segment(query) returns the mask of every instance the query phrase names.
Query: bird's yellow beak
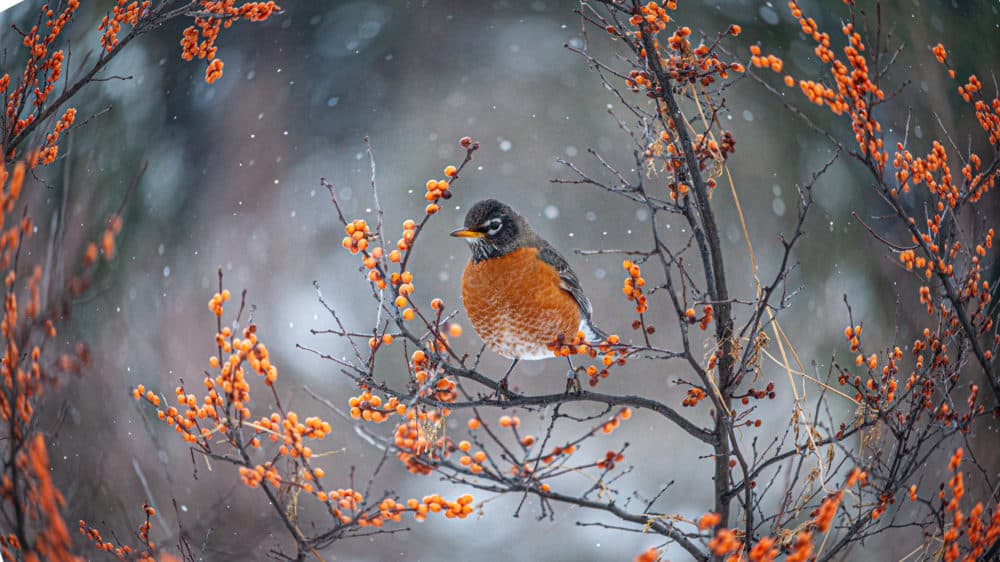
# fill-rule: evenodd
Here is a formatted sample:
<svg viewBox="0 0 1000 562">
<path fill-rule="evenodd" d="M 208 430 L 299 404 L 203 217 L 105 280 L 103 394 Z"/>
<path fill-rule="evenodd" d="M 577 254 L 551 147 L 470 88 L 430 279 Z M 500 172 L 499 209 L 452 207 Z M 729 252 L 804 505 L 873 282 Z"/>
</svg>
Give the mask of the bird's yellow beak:
<svg viewBox="0 0 1000 562">
<path fill-rule="evenodd" d="M 463 238 L 482 238 L 485 236 L 484 233 L 476 231 L 463 228 L 459 228 L 451 232 L 450 236 L 454 237 Z"/>
</svg>

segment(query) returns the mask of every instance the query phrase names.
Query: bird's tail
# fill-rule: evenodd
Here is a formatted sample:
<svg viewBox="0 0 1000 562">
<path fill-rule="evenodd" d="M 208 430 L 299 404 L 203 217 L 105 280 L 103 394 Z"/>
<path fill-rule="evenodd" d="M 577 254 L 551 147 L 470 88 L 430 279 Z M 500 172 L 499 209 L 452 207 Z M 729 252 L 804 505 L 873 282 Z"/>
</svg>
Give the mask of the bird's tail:
<svg viewBox="0 0 1000 562">
<path fill-rule="evenodd" d="M 588 319 L 583 319 L 580 324 L 580 329 L 584 334 L 588 342 L 606 341 L 608 339 L 609 335 L 602 330 L 598 328 Z"/>
</svg>

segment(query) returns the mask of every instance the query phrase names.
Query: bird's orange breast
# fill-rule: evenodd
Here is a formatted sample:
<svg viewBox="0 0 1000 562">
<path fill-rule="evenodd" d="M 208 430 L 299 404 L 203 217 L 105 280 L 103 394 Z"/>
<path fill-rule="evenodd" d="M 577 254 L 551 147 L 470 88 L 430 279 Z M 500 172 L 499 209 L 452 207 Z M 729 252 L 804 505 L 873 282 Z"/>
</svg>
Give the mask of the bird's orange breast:
<svg viewBox="0 0 1000 562">
<path fill-rule="evenodd" d="M 496 352 L 508 358 L 539 359 L 553 356 L 546 346 L 560 335 L 571 338 L 577 333 L 580 325 L 580 309 L 571 295 L 561 287 L 561 279 L 556 269 L 538 258 L 538 250 L 534 248 L 520 248 L 502 257 L 492 258 L 476 263 L 470 260 L 463 273 L 462 284 L 463 302 L 468 316 L 479 337 Z"/>
</svg>

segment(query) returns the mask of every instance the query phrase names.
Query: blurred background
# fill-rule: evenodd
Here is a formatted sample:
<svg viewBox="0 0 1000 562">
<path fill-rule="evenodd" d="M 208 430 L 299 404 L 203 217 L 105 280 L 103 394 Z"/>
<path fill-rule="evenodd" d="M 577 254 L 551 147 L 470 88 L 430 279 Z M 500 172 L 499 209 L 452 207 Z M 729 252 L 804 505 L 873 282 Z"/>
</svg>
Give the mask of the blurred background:
<svg viewBox="0 0 1000 562">
<path fill-rule="evenodd" d="M 488 196 L 510 202 L 572 262 L 593 302 L 598 323 L 611 333 L 632 334 L 622 301 L 620 256 L 578 256 L 573 249 L 648 248 L 648 215 L 625 201 L 588 187 L 551 184 L 550 179 L 571 177 L 559 157 L 599 174 L 588 147 L 628 171 L 631 147 L 608 112 L 622 108 L 581 59 L 563 46 L 582 44 L 577 3 L 553 1 L 286 2 L 285 13 L 262 25 L 238 23 L 221 34 L 219 55 L 225 62 L 225 76 L 211 87 L 204 83 L 204 62 L 182 62 L 178 43 L 187 21 L 178 21 L 131 44 L 107 72 L 131 78 L 91 84 L 78 99 L 78 120 L 111 107 L 63 142 L 60 163 L 39 172 L 49 186 L 31 210 L 42 225 L 68 197 L 70 241 L 94 236 L 145 161 L 149 166 L 127 208 L 119 257 L 102 272 L 93 295 L 76 308 L 77 335 L 92 347 L 92 370 L 45 399 L 54 471 L 68 498 L 67 521 L 82 519 L 123 533 L 138 526 L 144 499 L 159 508 L 153 538 L 176 537 L 178 520 L 209 560 L 259 559 L 288 543 L 263 496 L 242 486 L 233 467 L 195 461 L 179 439 L 128 395 L 139 382 L 169 395 L 180 379 L 198 386 L 214 348 L 215 318 L 205 306 L 215 289 L 220 266 L 234 295 L 246 288 L 259 330 L 279 369 L 282 402 L 302 415 L 320 415 L 335 425 L 321 461 L 330 482 L 345 486 L 351 465 L 365 475 L 380 454 L 354 434 L 352 426 L 306 395 L 304 385 L 342 406 L 357 391 L 332 365 L 294 347 L 299 343 L 336 356 L 348 351 L 343 342 L 308 331 L 333 327 L 312 286 L 314 279 L 351 329 L 367 330 L 375 314 L 353 257 L 339 247 L 343 233 L 320 177 L 330 180 L 350 217 L 372 218 L 364 137 L 371 137 L 389 236 L 396 236 L 401 222 L 423 214 L 423 183 L 464 156 L 456 141 L 469 134 L 483 146 L 422 239 L 412 264 L 419 303 L 437 297 L 460 309 L 459 281 L 469 250 L 447 235 L 472 203 Z M 781 319 L 801 358 L 823 374 L 833 355 L 844 352 L 845 293 L 872 342 L 899 343 L 923 313 L 911 305 L 917 286 L 900 281 L 896 264 L 850 215 L 852 209 L 866 218 L 884 212 L 859 165 L 842 158 L 821 180 L 790 288 L 801 289 Z M 960 144 L 980 142 L 977 125 L 928 47 L 943 40 L 961 77 L 977 71 L 989 88 L 1000 45 L 1000 3 L 903 0 L 885 2 L 881 13 L 891 46 L 905 46 L 887 81 L 905 87 L 881 114 L 901 137 L 908 118 L 913 152 L 925 152 L 944 124 Z M 655 537 L 576 525 L 605 518 L 562 506 L 553 520 L 540 520 L 533 500 L 513 519 L 518 497 L 487 502 L 481 516 L 457 522 L 435 517 L 408 532 L 340 542 L 323 554 L 329 560 L 622 560 L 660 542 Z M 772 277 L 780 250 L 777 235 L 790 232 L 796 218 L 796 188 L 832 156 L 831 146 L 796 122 L 775 99 L 747 79 L 728 89 L 725 125 L 736 135 L 736 153 L 730 161 L 763 279 Z M 666 480 L 678 482 L 658 504 L 661 511 L 695 518 L 710 507 L 707 450 L 656 417 L 639 413 L 610 438 L 592 444 L 594 456 L 627 439 L 634 470 L 617 485 L 652 496 Z M 736 22 L 744 33 L 730 44 L 745 63 L 750 43 L 760 42 L 798 79 L 826 76 L 783 2 L 684 0 L 674 19 L 710 36 Z M 601 383 L 602 391 L 646 394 L 678 405 L 684 392 L 670 363 L 623 368 Z M 726 245 L 731 290 L 736 298 L 752 298 L 753 280 L 729 189 L 718 189 L 714 200 Z M 465 492 L 430 477 L 414 477 L 393 462 L 378 482 L 404 497 Z M 84 2 L 68 32 L 77 57 L 98 44 L 97 24 L 113 2 Z M 520 364 L 513 383 L 533 392 L 562 390 L 563 364 L 544 360 Z M 764 412 L 765 431 L 782 431 L 788 420 L 789 385 L 783 371 L 766 360 L 761 377 L 778 385 L 778 404 Z M 840 41 L 841 3 L 801 0 L 801 8 Z M 651 312 L 660 342 L 674 348 L 667 306 L 653 299 Z M 40 3 L 28 2 L 0 15 L 0 25 L 31 25 Z M 901 559 L 913 545 L 876 541 L 869 559 Z M 616 46 L 606 34 L 591 31 L 591 47 L 611 63 Z M 467 328 L 455 346 L 474 353 L 481 344 L 461 313 L 457 320 Z M 379 377 L 400 384 L 405 378 L 404 364 L 385 361 Z M 825 112 L 809 113 L 848 139 L 849 130 Z M 499 377 L 506 362 L 487 352 L 483 370 Z M 300 517 L 306 529 L 326 522 L 309 504 Z M 768 78 L 799 105 L 804 98 L 768 72 Z M 674 243 L 686 241 L 683 223 L 666 224 Z M 5 30 L 2 45 L 12 50 L 19 38 Z M 521 412 L 529 428 L 540 417 Z M 468 416 L 452 417 L 456 430 Z"/>
</svg>

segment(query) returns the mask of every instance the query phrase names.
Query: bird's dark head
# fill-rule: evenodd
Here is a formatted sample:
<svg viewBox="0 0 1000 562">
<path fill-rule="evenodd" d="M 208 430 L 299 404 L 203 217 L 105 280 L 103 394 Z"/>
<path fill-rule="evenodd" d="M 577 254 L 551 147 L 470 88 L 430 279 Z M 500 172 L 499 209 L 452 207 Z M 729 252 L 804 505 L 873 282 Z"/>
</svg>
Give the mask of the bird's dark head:
<svg viewBox="0 0 1000 562">
<path fill-rule="evenodd" d="M 463 227 L 451 232 L 451 236 L 463 238 L 469 242 L 473 255 L 473 261 L 477 262 L 494 257 L 503 256 L 522 246 L 524 241 L 529 237 L 531 231 L 523 217 L 506 204 L 493 199 L 487 199 L 474 204 L 466 214 Z"/>
</svg>

